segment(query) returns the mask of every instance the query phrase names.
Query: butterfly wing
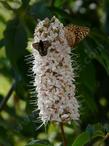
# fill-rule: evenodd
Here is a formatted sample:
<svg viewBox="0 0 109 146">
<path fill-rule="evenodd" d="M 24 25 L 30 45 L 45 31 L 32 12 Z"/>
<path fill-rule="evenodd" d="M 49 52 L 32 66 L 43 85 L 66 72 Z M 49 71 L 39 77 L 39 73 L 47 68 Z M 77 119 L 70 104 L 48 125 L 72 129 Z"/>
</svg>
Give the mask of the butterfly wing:
<svg viewBox="0 0 109 146">
<path fill-rule="evenodd" d="M 89 28 L 87 27 L 80 26 L 74 25 L 70 25 L 68 26 L 67 26 L 64 28 L 65 32 L 65 36 L 70 46 L 73 47 L 82 40 L 89 34 Z"/>
</svg>

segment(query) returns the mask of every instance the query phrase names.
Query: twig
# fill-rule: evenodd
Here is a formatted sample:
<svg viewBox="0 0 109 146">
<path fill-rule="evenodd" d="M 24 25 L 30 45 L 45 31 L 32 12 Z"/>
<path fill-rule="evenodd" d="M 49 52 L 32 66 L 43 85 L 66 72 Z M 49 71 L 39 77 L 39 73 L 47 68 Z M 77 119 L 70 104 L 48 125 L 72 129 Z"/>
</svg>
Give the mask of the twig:
<svg viewBox="0 0 109 146">
<path fill-rule="evenodd" d="M 63 123 L 60 123 L 61 132 L 63 141 L 63 146 L 67 146 L 67 143 L 64 130 Z"/>
<path fill-rule="evenodd" d="M 0 105 L 0 110 L 1 112 L 4 108 L 8 100 L 12 94 L 15 88 L 15 83 L 13 83 L 10 89 L 7 94 L 1 102 Z"/>
</svg>

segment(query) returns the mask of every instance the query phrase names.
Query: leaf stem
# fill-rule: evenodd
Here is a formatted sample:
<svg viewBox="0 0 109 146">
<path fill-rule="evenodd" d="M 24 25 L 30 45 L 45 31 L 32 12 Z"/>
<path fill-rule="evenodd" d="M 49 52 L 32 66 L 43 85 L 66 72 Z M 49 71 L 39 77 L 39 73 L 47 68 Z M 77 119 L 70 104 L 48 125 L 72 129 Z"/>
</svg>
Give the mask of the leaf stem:
<svg viewBox="0 0 109 146">
<path fill-rule="evenodd" d="M 15 88 L 15 82 L 14 82 L 11 87 L 7 94 L 3 99 L 0 104 L 0 110 L 1 112 L 4 108 L 8 100 L 12 94 Z"/>
<path fill-rule="evenodd" d="M 67 146 L 67 141 L 65 136 L 64 127 L 63 123 L 61 121 L 60 125 L 62 138 L 63 140 L 63 146 Z"/>
</svg>

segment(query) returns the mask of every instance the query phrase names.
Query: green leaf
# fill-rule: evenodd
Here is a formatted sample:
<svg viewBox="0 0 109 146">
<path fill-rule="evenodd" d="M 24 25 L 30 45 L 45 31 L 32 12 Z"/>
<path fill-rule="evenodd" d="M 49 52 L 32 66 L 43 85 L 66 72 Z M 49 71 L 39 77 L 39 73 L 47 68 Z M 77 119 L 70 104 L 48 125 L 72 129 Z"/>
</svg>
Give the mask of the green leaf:
<svg viewBox="0 0 109 146">
<path fill-rule="evenodd" d="M 22 3 L 24 8 L 27 7 L 30 1 L 31 0 L 22 0 Z"/>
<path fill-rule="evenodd" d="M 50 146 L 52 145 L 48 142 L 50 141 L 44 140 L 34 140 L 34 139 L 25 146 Z"/>
<path fill-rule="evenodd" d="M 5 42 L 4 39 L 1 39 L 0 42 L 0 49 L 4 46 Z"/>
<path fill-rule="evenodd" d="M 99 45 L 97 49 L 96 50 L 96 57 L 95 55 L 96 61 L 97 59 L 100 63 L 105 69 L 108 75 L 109 75 L 109 52 L 103 48 L 105 47 L 100 45 Z"/>
<path fill-rule="evenodd" d="M 69 21 L 70 22 L 72 21 L 72 19 L 68 13 L 62 9 L 61 8 L 53 7 L 49 7 L 49 9 L 53 14 L 59 18 L 62 23 L 66 24 L 65 20 L 66 21 L 68 21 L 67 23 L 67 25 Z"/>
<path fill-rule="evenodd" d="M 91 59 L 89 58 L 84 50 L 84 49 L 88 49 L 82 45 L 82 42 L 79 46 L 78 44 L 78 51 L 80 51 L 76 53 L 80 54 L 80 56 L 78 60 L 79 64 L 79 71 L 80 69 L 79 75 L 80 73 L 78 80 L 77 79 L 77 84 L 80 83 L 80 85 L 77 85 L 79 89 L 78 92 L 79 95 L 81 95 L 79 99 L 80 99 L 80 103 L 82 104 L 81 109 L 80 108 L 81 112 L 82 118 L 84 118 L 87 122 L 91 120 L 92 120 L 92 116 L 95 120 L 96 119 L 96 115 L 98 111 L 94 96 L 94 94 L 96 90 L 96 74 L 95 70 L 96 71 Z M 89 114 L 90 112 L 90 116 Z"/>
<path fill-rule="evenodd" d="M 101 123 L 97 123 L 93 125 L 88 125 L 86 129 L 86 130 L 90 135 L 92 138 L 100 137 L 104 137 L 105 133 L 104 132 L 103 125 Z"/>
<path fill-rule="evenodd" d="M 31 8 L 31 15 L 35 17 L 36 18 L 43 19 L 47 17 L 52 17 L 52 13 L 51 12 L 48 8 L 46 4 L 47 3 L 45 3 L 42 1 L 39 2 L 34 4 Z"/>
<path fill-rule="evenodd" d="M 99 34 L 99 36 L 97 32 L 92 32 L 91 37 L 90 39 L 87 39 L 87 41 L 84 41 L 84 47 L 87 49 L 85 50 L 88 56 L 92 59 L 96 59 L 105 69 L 108 75 L 109 75 L 109 58 L 108 60 L 109 56 L 109 52 L 108 48 L 109 44 L 109 40 L 107 36 L 101 32 L 101 34 Z"/>
<path fill-rule="evenodd" d="M 29 0 L 22 0 L 22 3 L 26 5 L 31 1 Z"/>
<path fill-rule="evenodd" d="M 22 55 L 23 57 L 25 53 L 25 49 L 27 45 L 27 36 L 24 25 L 18 20 L 20 19 L 15 18 L 15 19 L 8 22 L 7 25 L 5 32 L 4 31 L 5 40 L 6 54 L 9 59 L 14 66 L 15 66 L 17 62 L 20 58 Z"/>
<path fill-rule="evenodd" d="M 90 136 L 88 132 L 84 132 L 80 134 L 75 140 L 72 146 L 84 146 L 89 140 L 90 142 Z"/>
<path fill-rule="evenodd" d="M 6 2 L 8 1 L 1 1 L 2 5 L 8 10 L 15 10 Z"/>
<path fill-rule="evenodd" d="M 98 123 L 94 125 L 89 125 L 86 130 L 86 131 L 81 133 L 75 140 L 72 146 L 83 146 L 88 143 L 89 143 L 95 140 L 96 138 L 103 139 L 104 135 L 103 128 L 102 124 Z"/>
</svg>

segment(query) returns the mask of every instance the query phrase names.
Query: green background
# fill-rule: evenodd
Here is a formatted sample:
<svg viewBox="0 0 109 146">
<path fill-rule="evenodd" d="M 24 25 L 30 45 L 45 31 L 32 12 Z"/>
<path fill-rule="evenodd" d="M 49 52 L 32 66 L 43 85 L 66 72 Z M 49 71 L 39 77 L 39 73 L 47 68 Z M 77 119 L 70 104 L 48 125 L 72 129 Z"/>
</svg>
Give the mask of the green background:
<svg viewBox="0 0 109 146">
<path fill-rule="evenodd" d="M 37 19 L 43 19 L 47 17 L 51 18 L 54 14 L 64 25 L 73 24 L 87 26 L 90 28 L 90 35 L 83 41 L 76 46 L 73 52 L 75 55 L 71 56 L 77 63 L 72 65 L 78 68 L 75 70 L 76 76 L 76 82 L 77 90 L 76 94 L 81 106 L 80 110 L 81 116 L 79 122 L 74 122 L 65 125 L 65 132 L 68 144 L 68 146 L 109 146 L 108 134 L 109 130 L 109 0 L 38 0 L 0 0 L 0 104 L 0 146 L 47 146 L 61 146 L 62 144 L 60 130 L 57 124 L 48 123 L 45 127 L 43 125 L 38 131 L 37 129 L 41 123 L 37 120 L 38 113 L 32 111 L 36 108 L 31 104 L 31 99 L 36 99 L 36 95 L 33 97 L 31 97 L 30 89 L 33 86 L 30 86 L 30 82 L 33 82 L 33 78 L 28 75 L 31 68 L 31 63 L 28 64 L 27 56 L 31 55 L 31 44 L 33 37 L 34 29 L 37 23 Z M 9 100 L 2 105 L 3 102 L 6 98 Z"/>
</svg>

